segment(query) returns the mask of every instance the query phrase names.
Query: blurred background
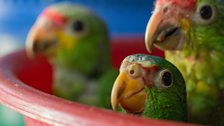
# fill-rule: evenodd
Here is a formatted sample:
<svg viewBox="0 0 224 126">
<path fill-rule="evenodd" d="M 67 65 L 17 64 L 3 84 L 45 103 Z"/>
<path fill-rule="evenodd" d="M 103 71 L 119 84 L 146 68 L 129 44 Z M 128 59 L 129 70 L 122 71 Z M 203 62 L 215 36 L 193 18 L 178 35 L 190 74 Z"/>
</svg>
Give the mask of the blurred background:
<svg viewBox="0 0 224 126">
<path fill-rule="evenodd" d="M 117 36 L 127 36 L 131 35 L 131 36 L 135 35 L 142 36 L 144 35 L 145 27 L 147 23 L 149 15 L 151 14 L 152 0 L 0 0 L 0 55 L 4 54 L 8 50 L 13 49 L 17 47 L 23 47 L 26 36 L 30 28 L 34 22 L 40 12 L 47 6 L 54 3 L 59 2 L 67 1 L 68 2 L 73 2 L 85 5 L 97 13 L 107 24 L 110 31 L 112 37 Z"/>
<path fill-rule="evenodd" d="M 117 37 L 134 37 L 132 36 L 140 37 L 144 37 L 145 28 L 153 6 L 153 0 L 0 0 L 0 56 L 4 55 L 11 52 L 24 47 L 26 36 L 29 30 L 36 19 L 39 13 L 47 6 L 54 3 L 66 1 L 75 3 L 82 4 L 88 7 L 92 10 L 104 20 L 108 26 L 110 33 L 112 38 Z M 9 110 L 2 106 L 0 108 L 0 126 L 16 126 L 23 125 L 22 117 Z"/>
</svg>

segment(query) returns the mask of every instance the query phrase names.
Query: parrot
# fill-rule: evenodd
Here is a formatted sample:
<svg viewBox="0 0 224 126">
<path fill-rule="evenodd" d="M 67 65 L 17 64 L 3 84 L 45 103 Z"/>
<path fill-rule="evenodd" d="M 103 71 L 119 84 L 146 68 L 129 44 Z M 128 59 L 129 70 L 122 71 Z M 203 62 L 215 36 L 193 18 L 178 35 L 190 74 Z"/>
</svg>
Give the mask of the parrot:
<svg viewBox="0 0 224 126">
<path fill-rule="evenodd" d="M 165 58 L 175 65 L 181 72 L 184 77 L 186 82 L 187 98 L 189 121 L 207 125 L 224 125 L 224 70 L 224 65 L 223 61 L 224 57 L 224 31 L 221 29 L 224 27 L 224 23 L 222 19 L 224 19 L 224 0 L 155 0 L 155 7 L 149 20 L 146 28 L 145 37 L 145 44 L 148 51 L 151 52 L 153 46 L 157 47 L 165 52 Z"/>
<path fill-rule="evenodd" d="M 65 99 L 89 105 L 105 108 L 111 108 L 110 99 L 110 93 L 115 79 L 119 72 L 118 69 L 114 68 L 111 62 L 110 55 L 110 43 L 109 34 L 105 22 L 92 11 L 88 8 L 82 5 L 67 2 L 57 3 L 47 6 L 38 17 L 28 33 L 26 40 L 26 50 L 28 57 L 33 58 L 31 57 L 44 56 L 52 66 L 53 70 L 53 84 L 52 89 L 54 94 Z"/>
<path fill-rule="evenodd" d="M 132 114 L 147 118 L 161 119 L 166 120 L 173 120 L 177 121 L 186 122 L 187 120 L 187 114 L 186 93 L 185 82 L 179 70 L 172 64 L 163 58 L 162 57 L 154 56 L 143 54 L 134 54 L 126 57 L 122 62 L 120 68 L 120 72 L 117 78 L 114 83 L 111 93 L 111 104 L 114 111 Z"/>
</svg>

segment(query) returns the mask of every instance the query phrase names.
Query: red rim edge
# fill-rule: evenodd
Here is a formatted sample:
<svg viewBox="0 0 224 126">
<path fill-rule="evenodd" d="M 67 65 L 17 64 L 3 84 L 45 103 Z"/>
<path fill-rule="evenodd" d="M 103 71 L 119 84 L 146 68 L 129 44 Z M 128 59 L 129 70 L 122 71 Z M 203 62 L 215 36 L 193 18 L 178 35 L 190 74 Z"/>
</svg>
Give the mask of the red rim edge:
<svg viewBox="0 0 224 126">
<path fill-rule="evenodd" d="M 17 78 L 15 73 L 16 69 L 18 69 L 25 58 L 25 54 L 24 50 L 20 50 L 20 51 L 10 54 L 0 59 L 0 102 L 4 105 L 24 115 L 25 116 L 44 123 L 51 125 L 63 125 L 68 126 L 72 125 L 87 126 L 122 126 L 126 125 L 137 126 L 141 125 L 142 126 L 146 126 L 150 125 L 155 126 L 178 126 L 193 125 L 191 124 L 181 123 L 166 121 L 162 121 L 150 119 L 146 119 L 134 116 L 127 115 L 123 114 L 119 114 L 111 111 L 83 105 L 65 100 L 52 95 L 48 94 L 36 89 L 29 86 L 22 82 Z"/>
</svg>

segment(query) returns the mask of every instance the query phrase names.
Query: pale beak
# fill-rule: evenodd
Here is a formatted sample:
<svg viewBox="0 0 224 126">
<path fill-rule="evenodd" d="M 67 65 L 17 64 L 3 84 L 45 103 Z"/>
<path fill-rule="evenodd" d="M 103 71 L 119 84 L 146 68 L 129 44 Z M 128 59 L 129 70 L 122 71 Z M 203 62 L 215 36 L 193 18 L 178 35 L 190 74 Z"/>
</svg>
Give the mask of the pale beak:
<svg viewBox="0 0 224 126">
<path fill-rule="evenodd" d="M 153 44 L 153 37 L 155 34 L 158 28 L 158 27 L 162 20 L 162 15 L 160 11 L 156 12 L 154 12 L 150 18 L 150 19 L 147 25 L 145 35 L 145 42 L 147 50 L 151 52 Z"/>
<path fill-rule="evenodd" d="M 167 18 L 165 18 L 166 14 L 162 10 L 158 9 L 156 9 L 153 13 L 147 25 L 146 31 L 145 34 L 145 44 L 148 51 L 151 52 L 152 50 L 153 45 L 154 45 L 158 48 L 164 50 L 177 50 L 182 49 L 184 40 L 184 35 L 180 25 L 179 27 L 179 22 L 177 18 L 179 16 L 171 16 Z"/>
<path fill-rule="evenodd" d="M 145 104 L 147 96 L 146 93 L 143 81 L 139 78 L 140 79 L 134 79 L 130 77 L 129 76 L 126 72 L 121 72 L 115 82 L 112 91 L 111 98 L 111 102 L 113 110 L 116 110 L 119 105 L 123 108 L 128 112 L 135 113 L 141 113 L 144 109 Z"/>
<path fill-rule="evenodd" d="M 29 57 L 34 57 L 39 54 L 42 54 L 48 56 L 53 55 L 53 51 L 56 47 L 58 43 L 56 37 L 56 33 L 55 35 L 54 29 L 47 29 L 47 28 L 36 25 L 34 25 L 28 34 L 26 42 L 26 50 Z"/>
</svg>

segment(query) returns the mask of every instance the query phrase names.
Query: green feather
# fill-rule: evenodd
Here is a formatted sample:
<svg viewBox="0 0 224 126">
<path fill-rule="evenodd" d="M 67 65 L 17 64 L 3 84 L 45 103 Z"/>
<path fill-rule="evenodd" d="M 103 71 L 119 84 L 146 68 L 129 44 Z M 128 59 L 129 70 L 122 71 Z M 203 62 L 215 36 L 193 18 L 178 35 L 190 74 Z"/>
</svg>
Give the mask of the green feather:
<svg viewBox="0 0 224 126">
<path fill-rule="evenodd" d="M 113 83 L 110 82 L 114 82 L 116 77 L 117 77 L 118 73 L 118 71 L 113 69 L 109 69 L 109 70 L 105 72 L 99 80 L 99 83 L 100 85 L 98 89 L 97 93 L 99 97 L 98 102 L 99 103 L 98 106 L 102 107 L 111 108 L 111 105 L 110 100 L 107 99 L 110 99 L 111 95 L 111 91 L 113 86 Z"/>
<path fill-rule="evenodd" d="M 214 19 L 210 22 L 206 24 L 192 23 L 191 40 L 193 47 L 186 46 L 183 51 L 176 51 L 174 52 L 170 51 L 166 51 L 166 55 L 167 59 L 173 63 L 179 68 L 183 75 L 186 81 L 187 86 L 188 100 L 188 105 L 190 117 L 190 121 L 198 123 L 216 125 L 223 125 L 224 116 L 220 113 L 224 113 L 223 99 L 224 87 L 224 77 L 223 79 L 224 71 L 223 72 L 224 66 L 223 60 L 224 58 L 224 30 L 221 29 L 224 27 L 224 21 L 223 23 L 224 15 L 224 0 L 198 0 L 197 5 L 206 4 L 211 5 L 214 9 L 215 14 Z"/>
<path fill-rule="evenodd" d="M 54 51 L 54 56 L 49 57 L 49 62 L 50 61 L 54 69 L 54 76 L 53 74 L 54 81 L 53 90 L 56 95 L 64 98 L 70 100 L 75 101 L 86 104 L 98 106 L 106 108 L 110 108 L 110 94 L 113 82 L 114 82 L 117 71 L 112 67 L 110 54 L 109 43 L 109 37 L 106 25 L 99 17 L 86 7 L 79 5 L 63 2 L 65 3 L 60 3 L 54 4 L 46 8 L 47 12 L 49 10 L 60 16 L 65 18 L 66 20 L 65 24 L 59 28 L 55 26 L 57 31 L 55 31 L 56 36 L 55 37 L 57 43 L 57 47 Z M 82 23 L 82 31 L 74 31 L 73 26 L 77 21 Z M 42 20 L 42 15 L 37 19 L 37 23 Z M 43 43 L 48 40 L 42 40 Z"/>
<path fill-rule="evenodd" d="M 136 63 L 140 64 L 145 67 L 154 65 L 158 66 L 160 70 L 168 70 L 171 72 L 172 76 L 172 86 L 168 88 L 164 89 L 161 89 L 156 86 L 157 84 L 154 80 L 153 82 L 153 86 L 149 89 L 146 85 L 145 87 L 147 94 L 147 98 L 144 109 L 140 116 L 147 117 L 158 119 L 174 120 L 179 121 L 187 121 L 187 112 L 186 97 L 186 93 L 185 82 L 181 74 L 177 68 L 169 62 L 164 59 L 159 57 L 146 55 L 142 54 L 135 54 L 137 55 L 132 55 L 126 58 L 130 63 Z M 123 112 L 125 111 L 124 109 Z"/>
</svg>

